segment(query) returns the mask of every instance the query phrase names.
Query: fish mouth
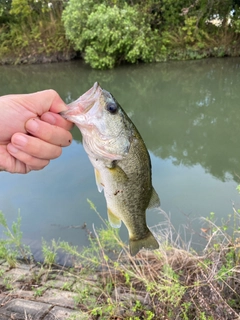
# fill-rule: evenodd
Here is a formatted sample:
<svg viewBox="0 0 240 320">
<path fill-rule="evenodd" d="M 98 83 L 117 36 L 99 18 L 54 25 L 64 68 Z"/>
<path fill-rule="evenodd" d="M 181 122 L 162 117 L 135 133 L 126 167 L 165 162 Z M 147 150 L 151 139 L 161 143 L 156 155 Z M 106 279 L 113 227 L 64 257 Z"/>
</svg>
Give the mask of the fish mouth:
<svg viewBox="0 0 240 320">
<path fill-rule="evenodd" d="M 93 107 L 98 100 L 103 91 L 98 82 L 95 82 L 92 88 L 91 88 L 77 99 L 69 104 L 68 105 L 68 110 L 61 112 L 60 115 L 64 118 L 75 123 L 83 121 L 85 118 L 86 113 L 93 108 Z M 83 117 L 82 119 L 80 118 Z"/>
<path fill-rule="evenodd" d="M 79 107 L 81 107 L 81 111 L 85 113 L 87 113 L 92 107 L 95 102 L 101 94 L 102 93 L 102 89 L 99 84 L 98 82 L 95 82 L 92 88 L 91 88 L 85 93 L 81 96 L 79 98 L 76 102 L 79 101 Z M 69 107 L 71 105 L 70 103 Z"/>
</svg>

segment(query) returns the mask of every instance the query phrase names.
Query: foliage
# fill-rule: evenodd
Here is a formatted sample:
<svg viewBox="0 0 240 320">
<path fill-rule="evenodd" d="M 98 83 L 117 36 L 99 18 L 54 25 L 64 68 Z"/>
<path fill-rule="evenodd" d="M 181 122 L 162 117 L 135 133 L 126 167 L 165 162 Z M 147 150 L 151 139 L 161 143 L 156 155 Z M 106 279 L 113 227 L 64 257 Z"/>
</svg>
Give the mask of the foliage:
<svg viewBox="0 0 240 320">
<path fill-rule="evenodd" d="M 34 15 L 34 8 L 31 7 L 31 4 L 34 4 L 34 1 L 30 1 L 33 3 L 31 3 L 27 0 L 12 0 L 10 14 L 14 15 L 21 20 L 28 19 L 33 13 Z"/>
<path fill-rule="evenodd" d="M 80 50 L 85 61 L 97 69 L 112 68 L 122 62 L 135 63 L 139 61 L 149 62 L 156 61 L 164 61 L 168 59 L 192 59 L 201 58 L 213 55 L 220 56 L 224 55 L 226 51 L 226 45 L 230 43 L 229 36 L 222 36 L 226 29 L 234 38 L 238 31 L 238 19 L 234 18 L 233 30 L 229 28 L 228 22 L 230 11 L 234 9 L 237 14 L 236 3 L 231 0 L 222 0 L 212 1 L 201 0 L 193 2 L 188 0 L 175 1 L 169 0 L 125 1 L 117 0 L 101 1 L 71 0 L 63 12 L 63 19 L 67 37 L 72 41 L 76 50 Z M 216 27 L 210 21 L 217 18 L 221 23 L 220 27 Z M 216 34 L 222 45 L 216 42 Z M 238 42 L 234 41 L 234 45 Z"/>
<path fill-rule="evenodd" d="M 0 27 L 1 25 L 1 24 L 5 23 L 10 20 L 10 12 L 9 14 L 11 7 L 11 1 L 1 0 L 0 1 Z"/>
<path fill-rule="evenodd" d="M 63 35 L 63 28 L 61 24 L 53 22 L 40 22 L 35 24 L 34 28 L 32 28 L 26 24 L 18 25 L 20 24 L 12 24 L 9 29 L 7 33 L 3 34 L 3 38 L 0 44 L 0 55 L 4 56 L 7 52 L 10 57 L 13 53 L 17 54 L 17 61 L 26 59 L 27 56 L 32 58 L 34 62 L 34 55 L 39 54 L 44 54 L 47 56 L 54 53 L 55 54 L 58 52 L 68 52 L 69 48 L 66 40 Z"/>
<path fill-rule="evenodd" d="M 94 68 L 102 69 L 111 68 L 123 62 L 133 63 L 142 62 L 163 61 L 170 59 L 193 59 L 211 56 L 239 55 L 240 51 L 239 40 L 239 21 L 240 5 L 239 0 L 178 0 L 71 0 L 67 1 L 63 0 L 50 2 L 46 0 L 0 0 L 0 58 L 4 63 L 13 62 L 18 63 L 39 62 L 38 56 L 42 57 L 41 61 L 50 61 L 46 57 L 56 56 L 55 61 L 58 60 L 58 54 L 62 55 L 62 59 L 69 59 L 73 50 L 79 51 L 84 60 Z M 214 18 L 219 26 L 213 23 Z"/>
<path fill-rule="evenodd" d="M 66 41 L 63 25 L 60 18 L 62 10 L 62 2 L 60 1 L 53 2 L 50 7 L 48 0 L 42 0 L 38 1 L 32 0 L 13 0 L 8 2 L 3 11 L 5 18 L 1 20 L 1 13 L 0 16 L 0 43 L 0 57 L 4 60 L 10 58 L 11 62 L 11 56 L 14 56 L 16 63 L 26 61 L 26 59 L 34 62 L 38 62 L 38 54 L 46 57 L 52 54 L 57 55 L 59 52 L 67 54 L 71 47 L 68 41 Z M 1 12 L 1 1 L 0 3 L 0 14 Z"/>
<path fill-rule="evenodd" d="M 55 240 L 53 238 L 52 242 L 52 246 L 50 247 L 44 239 L 42 239 L 42 251 L 44 259 L 44 263 L 48 265 L 50 267 L 56 262 L 57 250 L 57 244 Z"/>
<path fill-rule="evenodd" d="M 76 49 L 83 51 L 85 61 L 95 68 L 103 69 L 106 68 L 112 68 L 123 60 L 131 63 L 135 63 L 140 60 L 147 62 L 153 61 L 157 53 L 158 42 L 158 36 L 157 32 L 151 30 L 147 15 L 139 15 L 138 7 L 132 7 L 126 4 L 121 8 L 115 6 L 111 7 L 103 4 L 97 6 L 93 6 L 90 14 L 79 13 L 77 18 L 75 13 L 74 18 L 80 19 L 80 15 L 85 15 L 76 29 L 72 28 L 73 19 L 70 19 L 70 11 L 65 11 L 63 18 L 65 25 L 67 35 L 74 43 Z M 71 2 L 68 8 L 70 8 Z"/>
<path fill-rule="evenodd" d="M 29 247 L 26 246 L 22 244 L 22 233 L 20 229 L 21 223 L 21 218 L 19 213 L 18 216 L 17 221 L 13 223 L 11 228 L 9 227 L 5 218 L 5 217 L 1 211 L 0 212 L 0 226 L 2 226 L 4 230 L 4 233 L 6 237 L 6 239 L 0 239 L 0 258 L 5 259 L 11 268 L 16 266 L 17 258 L 25 259 L 27 262 L 30 257 L 30 252 Z"/>
<path fill-rule="evenodd" d="M 83 31 L 86 27 L 87 22 L 90 15 L 92 13 L 95 6 L 98 1 L 90 0 L 72 0 L 70 1 L 69 1 L 65 9 L 62 14 L 62 20 L 63 20 L 67 38 L 71 40 L 74 44 L 75 48 L 82 51 L 84 49 L 84 45 L 82 39 L 82 35 Z"/>
<path fill-rule="evenodd" d="M 207 33 L 203 30 L 196 27 L 197 21 L 197 17 L 193 16 L 189 17 L 185 17 L 184 22 L 184 24 L 180 27 L 179 27 L 174 31 L 170 32 L 166 31 L 162 33 L 162 42 L 166 47 L 171 48 L 175 48 L 196 49 L 200 49 L 204 48 L 207 43 L 207 40 L 209 40 L 209 37 Z"/>
<path fill-rule="evenodd" d="M 161 3 L 161 7 L 160 9 L 162 21 L 162 28 L 165 30 L 169 30 L 169 28 L 176 28 L 176 26 L 180 26 L 183 24 L 184 20 L 184 16 L 182 13 L 182 9 L 185 7 L 190 5 L 190 2 L 185 0 L 176 1 L 174 0 L 163 0 L 159 3 Z"/>
<path fill-rule="evenodd" d="M 203 29 L 206 22 L 207 21 L 216 18 L 224 20 L 223 25 L 224 28 L 226 25 L 227 18 L 234 6 L 234 1 L 230 0 L 199 0 L 201 1 L 196 1 L 194 6 L 192 6 L 191 11 L 195 14 L 197 13 L 199 24 Z"/>
</svg>

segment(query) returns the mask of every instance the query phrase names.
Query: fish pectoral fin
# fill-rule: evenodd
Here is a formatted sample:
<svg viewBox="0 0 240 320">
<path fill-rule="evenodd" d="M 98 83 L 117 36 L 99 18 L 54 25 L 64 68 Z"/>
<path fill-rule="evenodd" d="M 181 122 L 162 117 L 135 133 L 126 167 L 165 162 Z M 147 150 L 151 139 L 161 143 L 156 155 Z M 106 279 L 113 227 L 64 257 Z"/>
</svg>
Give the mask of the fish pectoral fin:
<svg viewBox="0 0 240 320">
<path fill-rule="evenodd" d="M 154 250 L 159 248 L 159 245 L 157 241 L 149 229 L 147 236 L 141 239 L 137 239 L 131 238 L 129 240 L 129 245 L 131 257 L 135 255 L 143 248 L 151 250 Z"/>
<path fill-rule="evenodd" d="M 114 228 L 120 228 L 121 226 L 121 219 L 119 218 L 114 214 L 112 212 L 109 208 L 107 208 L 108 218 L 110 225 Z"/>
<path fill-rule="evenodd" d="M 159 207 L 160 205 L 160 200 L 158 195 L 154 188 L 152 186 L 152 194 L 148 205 L 148 209 L 155 208 Z"/>
<path fill-rule="evenodd" d="M 101 181 L 101 177 L 100 172 L 96 169 L 94 169 L 95 175 L 96 184 L 99 192 L 102 192 L 103 188 L 103 185 Z"/>
<path fill-rule="evenodd" d="M 128 177 L 124 170 L 119 166 L 117 164 L 112 167 L 108 167 L 108 168 L 111 172 L 111 173 L 115 180 L 119 182 L 124 183 L 128 180 Z"/>
</svg>

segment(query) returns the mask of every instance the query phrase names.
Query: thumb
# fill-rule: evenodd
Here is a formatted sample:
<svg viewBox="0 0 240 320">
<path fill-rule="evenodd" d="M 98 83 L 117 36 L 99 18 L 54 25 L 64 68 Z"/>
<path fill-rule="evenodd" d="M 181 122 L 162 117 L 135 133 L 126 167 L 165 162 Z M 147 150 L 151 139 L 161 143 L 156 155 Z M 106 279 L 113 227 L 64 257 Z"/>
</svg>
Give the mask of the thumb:
<svg viewBox="0 0 240 320">
<path fill-rule="evenodd" d="M 40 116 L 44 113 L 50 111 L 55 113 L 59 113 L 60 112 L 68 109 L 66 105 L 59 95 L 55 90 L 51 89 L 47 90 L 41 91 L 35 93 L 23 95 L 22 96 L 25 101 L 26 106 L 33 112 Z"/>
</svg>

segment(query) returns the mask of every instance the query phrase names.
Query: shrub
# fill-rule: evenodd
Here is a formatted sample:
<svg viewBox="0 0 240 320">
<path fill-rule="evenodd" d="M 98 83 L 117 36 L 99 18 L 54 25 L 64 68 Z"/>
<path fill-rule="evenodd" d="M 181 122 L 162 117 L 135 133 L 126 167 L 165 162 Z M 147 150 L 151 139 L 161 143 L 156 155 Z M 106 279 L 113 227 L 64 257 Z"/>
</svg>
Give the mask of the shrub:
<svg viewBox="0 0 240 320">
<path fill-rule="evenodd" d="M 140 60 L 146 62 L 151 62 L 155 60 L 160 41 L 158 32 L 151 29 L 147 14 L 139 14 L 137 5 L 132 7 L 126 4 L 122 8 L 115 6 L 112 7 L 103 4 L 93 7 L 92 13 L 87 16 L 87 21 L 84 12 L 78 13 L 78 15 L 84 15 L 83 20 L 80 25 L 78 18 L 75 26 L 74 19 L 70 22 L 68 15 L 70 11 L 63 13 L 63 18 L 67 36 L 74 42 L 75 49 L 83 51 L 85 61 L 91 65 L 91 67 L 101 69 L 108 68 L 112 68 L 122 61 L 126 61 L 130 63 L 135 63 Z"/>
<path fill-rule="evenodd" d="M 82 40 L 82 33 L 86 26 L 89 16 L 93 10 L 93 8 L 97 1 L 91 0 L 70 0 L 63 11 L 62 15 L 62 19 L 64 24 L 66 35 L 69 40 L 73 42 L 76 50 L 84 50 L 84 43 Z"/>
</svg>

